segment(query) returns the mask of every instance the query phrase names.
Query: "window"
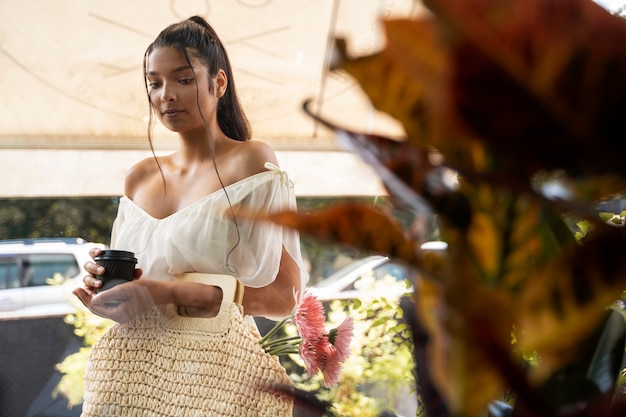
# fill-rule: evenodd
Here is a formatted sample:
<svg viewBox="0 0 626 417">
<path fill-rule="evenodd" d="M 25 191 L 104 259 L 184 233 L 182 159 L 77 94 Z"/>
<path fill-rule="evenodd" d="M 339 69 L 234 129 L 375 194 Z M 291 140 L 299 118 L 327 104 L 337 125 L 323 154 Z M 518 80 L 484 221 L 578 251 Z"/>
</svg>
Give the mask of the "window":
<svg viewBox="0 0 626 417">
<path fill-rule="evenodd" d="M 408 279 L 408 272 L 406 267 L 402 265 L 396 263 L 390 262 L 382 264 L 374 269 L 374 275 L 376 279 L 382 279 L 388 275 L 393 277 L 397 280 L 400 281 Z"/>
<path fill-rule="evenodd" d="M 18 261 L 17 257 L 0 257 L 0 289 L 20 288 L 20 277 L 19 270 Z"/>
<path fill-rule="evenodd" d="M 24 286 L 37 286 L 48 285 L 47 280 L 51 278 L 56 274 L 60 274 L 65 278 L 70 278 L 79 274 L 80 270 L 76 260 L 74 256 L 70 254 L 30 254 L 24 256 L 25 277 Z"/>
</svg>

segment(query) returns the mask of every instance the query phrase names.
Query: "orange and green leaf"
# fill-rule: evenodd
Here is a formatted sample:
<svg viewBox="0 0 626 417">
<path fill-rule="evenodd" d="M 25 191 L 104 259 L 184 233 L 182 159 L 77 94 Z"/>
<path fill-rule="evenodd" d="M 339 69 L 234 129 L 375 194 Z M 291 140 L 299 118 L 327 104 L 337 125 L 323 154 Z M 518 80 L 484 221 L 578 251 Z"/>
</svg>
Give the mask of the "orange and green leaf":
<svg viewBox="0 0 626 417">
<path fill-rule="evenodd" d="M 445 121 L 441 113 L 445 103 L 441 102 L 443 85 L 448 71 L 443 46 L 438 40 L 435 23 L 428 19 L 421 20 L 397 20 L 384 22 L 387 39 L 387 47 L 377 54 L 364 57 L 352 58 L 347 56 L 342 42 L 338 42 L 338 60 L 334 65 L 346 71 L 357 80 L 375 107 L 401 122 L 406 132 L 408 141 L 414 145 L 427 151 L 434 149 L 442 153 L 450 165 L 467 167 L 482 171 L 487 160 L 481 144 L 458 135 L 454 140 L 450 140 Z"/>
<path fill-rule="evenodd" d="M 519 173 L 529 174 L 539 169 L 564 169 L 573 174 L 600 173 L 625 173 L 622 157 L 625 152 L 626 125 L 623 117 L 626 105 L 626 27 L 622 18 L 612 15 L 594 2 L 587 0 L 503 0 L 460 1 L 450 0 L 427 0 L 426 5 L 434 11 L 440 28 L 449 41 L 452 71 L 446 95 L 456 120 L 507 162 L 514 165 Z"/>
<path fill-rule="evenodd" d="M 619 298 L 626 285 L 626 262 L 623 254 L 626 249 L 626 242 L 622 228 L 606 225 L 602 228 L 596 228 L 582 245 L 571 247 L 565 250 L 552 262 L 532 275 L 528 276 L 516 302 L 516 321 L 519 332 L 518 340 L 520 348 L 527 351 L 536 350 L 542 358 L 544 372 L 562 365 L 573 358 L 576 354 L 574 347 L 588 335 L 599 323 L 604 316 L 607 307 Z"/>
</svg>

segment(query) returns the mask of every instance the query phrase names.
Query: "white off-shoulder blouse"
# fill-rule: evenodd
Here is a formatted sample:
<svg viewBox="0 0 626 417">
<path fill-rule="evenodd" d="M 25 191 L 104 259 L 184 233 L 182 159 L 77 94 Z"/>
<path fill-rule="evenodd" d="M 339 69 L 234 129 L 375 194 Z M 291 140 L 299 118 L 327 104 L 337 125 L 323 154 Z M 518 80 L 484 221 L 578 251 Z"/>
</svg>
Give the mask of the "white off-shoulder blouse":
<svg viewBox="0 0 626 417">
<path fill-rule="evenodd" d="M 251 287 L 263 287 L 273 282 L 277 276 L 283 246 L 300 267 L 301 288 L 304 288 L 309 278 L 301 257 L 299 235 L 297 231 L 279 226 L 270 222 L 251 219 L 250 213 L 264 214 L 296 208 L 294 188 L 284 171 L 269 163 L 264 171 L 216 191 L 163 219 L 154 218 L 125 195 L 121 198 L 111 237 L 111 248 L 135 252 L 138 262 L 138 267 L 143 269 L 143 279 L 171 280 L 174 273 L 199 272 L 234 275 L 245 285 Z M 238 211 L 246 211 L 247 216 L 237 216 Z"/>
</svg>

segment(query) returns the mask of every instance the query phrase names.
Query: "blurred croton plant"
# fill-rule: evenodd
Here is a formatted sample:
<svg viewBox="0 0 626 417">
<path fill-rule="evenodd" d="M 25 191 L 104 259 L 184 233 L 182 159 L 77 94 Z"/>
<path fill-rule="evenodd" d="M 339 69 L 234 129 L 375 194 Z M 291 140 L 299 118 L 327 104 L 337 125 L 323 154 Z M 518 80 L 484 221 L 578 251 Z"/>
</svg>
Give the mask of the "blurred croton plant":
<svg viewBox="0 0 626 417">
<path fill-rule="evenodd" d="M 384 21 L 386 44 L 382 51 L 366 57 L 350 57 L 345 42 L 338 39 L 335 67 L 355 77 L 376 108 L 402 122 L 407 138 L 398 140 L 351 131 L 304 106 L 309 114 L 331 128 L 379 173 L 393 204 L 422 213 L 431 212 L 439 218 L 442 238 L 449 244 L 446 252 L 424 252 L 390 216 L 371 207 L 350 204 L 332 206 L 321 211 L 276 213 L 272 219 L 314 237 L 339 242 L 406 261 L 419 272 L 415 281 L 416 327 L 415 351 L 421 396 L 428 416 L 475 416 L 490 410 L 493 415 L 538 416 L 625 416 L 626 410 L 616 394 L 624 353 L 624 323 L 622 315 L 609 308 L 626 287 L 626 236 L 624 228 L 599 216 L 598 203 L 626 191 L 626 22 L 589 0 L 423 0 L 430 12 L 417 19 Z M 591 225 L 583 239 L 578 239 L 568 218 Z M 513 393 L 513 405 L 507 408 L 500 401 L 504 392 Z M 444 175 L 452 169 L 459 181 L 449 183 Z M 530 355 L 538 358 L 535 365 L 523 360 Z"/>
</svg>

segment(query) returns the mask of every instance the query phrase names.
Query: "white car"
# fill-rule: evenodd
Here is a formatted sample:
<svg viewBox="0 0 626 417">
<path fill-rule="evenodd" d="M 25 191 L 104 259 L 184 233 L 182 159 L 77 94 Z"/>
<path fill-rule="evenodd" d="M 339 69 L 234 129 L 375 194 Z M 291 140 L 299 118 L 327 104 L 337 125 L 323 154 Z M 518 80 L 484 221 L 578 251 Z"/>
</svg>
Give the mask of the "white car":
<svg viewBox="0 0 626 417">
<path fill-rule="evenodd" d="M 94 246 L 105 248 L 103 244 L 88 242 L 79 238 L 0 240 L 0 320 L 63 316 L 76 310 L 71 291 L 76 287 L 82 285 L 82 278 L 86 273 L 83 268 L 86 261 L 90 260 L 89 251 Z M 52 285 L 50 280 L 56 276 L 64 279 L 62 284 Z"/>
<path fill-rule="evenodd" d="M 384 256 L 374 255 L 357 260 L 340 269 L 318 283 L 306 289 L 321 301 L 344 300 L 359 298 L 365 290 L 370 289 L 372 281 L 392 280 L 386 281 L 388 287 L 397 282 L 410 280 L 410 269 L 404 264 Z M 446 242 L 436 241 L 430 241 L 421 245 L 421 249 L 425 251 L 444 251 L 448 248 Z M 413 290 L 402 285 L 397 285 L 397 291 L 404 292 Z"/>
<path fill-rule="evenodd" d="M 364 277 L 371 277 L 375 280 L 381 280 L 387 277 L 392 277 L 397 281 L 402 281 L 408 278 L 409 270 L 405 265 L 391 260 L 387 257 L 383 256 L 369 256 L 365 258 L 357 260 L 340 269 L 323 280 L 307 289 L 309 292 L 323 302 L 335 300 L 346 300 L 358 298 L 362 295 L 362 288 L 361 284 Z"/>
</svg>

